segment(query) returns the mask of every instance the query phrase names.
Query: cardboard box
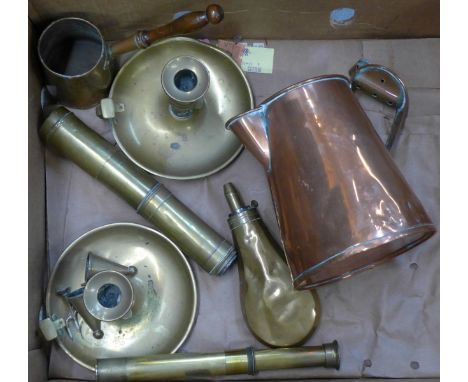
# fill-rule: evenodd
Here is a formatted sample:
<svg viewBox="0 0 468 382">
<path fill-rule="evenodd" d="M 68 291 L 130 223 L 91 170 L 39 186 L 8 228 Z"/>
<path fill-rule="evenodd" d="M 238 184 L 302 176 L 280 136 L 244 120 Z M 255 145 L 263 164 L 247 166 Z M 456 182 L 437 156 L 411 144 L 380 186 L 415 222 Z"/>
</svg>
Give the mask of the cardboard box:
<svg viewBox="0 0 468 382">
<path fill-rule="evenodd" d="M 275 50 L 273 75 L 248 74 L 257 102 L 286 86 L 309 77 L 334 71 L 345 75 L 350 63 L 363 56 L 374 62 L 391 67 L 405 79 L 409 88 L 411 108 L 407 127 L 409 134 L 396 159 L 406 175 L 412 178 L 410 183 L 424 203 L 428 192 L 433 203 L 428 209 L 431 216 L 438 223 L 438 79 L 439 1 L 399 0 L 390 2 L 381 0 L 357 1 L 253 1 L 220 1 L 225 10 L 225 20 L 218 26 L 211 26 L 191 36 L 214 39 L 229 38 L 262 39 Z M 38 313 L 42 302 L 49 269 L 49 258 L 60 254 L 56 231 L 47 231 L 47 224 L 58 224 L 50 212 L 60 198 L 50 188 L 46 189 L 46 159 L 68 174 L 75 173 L 85 183 L 87 176 L 69 162 L 47 153 L 38 138 L 37 131 L 41 118 L 40 106 L 41 72 L 36 55 L 36 40 L 42 29 L 52 20 L 67 16 L 80 16 L 96 24 L 107 39 L 112 40 L 127 36 L 139 29 L 149 28 L 168 22 L 178 11 L 203 9 L 210 2 L 178 1 L 95 1 L 91 2 L 30 0 L 29 5 L 29 218 L 29 347 L 30 382 L 73 377 L 81 374 L 72 370 L 66 375 L 61 375 L 57 363 L 73 368 L 73 361 L 52 350 L 54 368 L 49 370 L 50 347 L 41 340 L 37 333 Z M 261 169 L 246 151 L 224 171 L 207 181 L 181 183 L 164 181 L 175 194 L 192 207 L 193 196 L 207 192 L 214 193 L 219 184 L 236 174 L 236 165 L 251 168 L 249 179 L 256 183 L 248 187 L 242 183 L 238 186 L 248 198 L 254 189 L 257 199 L 263 200 L 260 212 L 277 238 L 278 233 L 266 183 Z M 352 381 L 361 376 L 380 377 L 389 375 L 372 374 L 372 367 L 364 367 L 361 344 L 355 348 L 343 347 L 345 368 L 350 374 L 294 374 L 295 381 L 320 376 L 332 381 L 345 377 Z M 438 380 L 438 364 L 428 365 L 422 360 L 419 370 L 409 368 L 410 360 L 405 364 L 392 358 L 391 344 L 385 346 L 389 353 L 377 352 L 381 359 L 373 359 L 374 369 L 380 370 L 378 363 L 386 363 L 395 371 L 391 376 L 403 381 L 407 378 L 424 377 L 426 381 Z M 430 267 L 432 277 L 437 277 L 438 258 L 431 262 L 415 251 L 366 280 L 375 280 L 383 288 L 373 298 L 389 298 L 379 280 L 381 276 L 390 285 L 389 278 L 421 260 L 419 268 Z M 88 229 L 88 225 L 109 222 L 118 218 L 144 223 L 123 207 L 117 207 L 112 215 L 104 216 L 100 222 L 91 217 L 81 225 L 62 232 L 65 246 Z M 230 237 L 225 221 L 227 210 L 207 212 L 206 200 L 223 197 L 209 196 L 193 209 L 213 225 L 220 226 L 225 237 Z M 362 99 L 364 107 L 377 128 L 384 131 L 392 114 L 370 100 Z M 356 15 L 352 23 L 342 27 L 330 25 L 330 11 L 342 7 L 354 8 Z M 414 354 L 415 359 L 433 360 L 438 356 L 438 333 L 432 333 L 435 337 L 419 345 L 425 354 Z M 431 302 L 438 300 L 438 280 L 421 280 L 417 288 L 403 295 L 404 299 L 417 290 L 433 294 Z M 322 321 L 323 331 L 311 341 L 320 344 L 322 334 L 333 340 L 336 334 L 332 332 L 334 316 L 326 316 Z M 333 300 L 333 294 L 346 285 L 320 290 L 323 305 Z M 226 299 L 233 304 L 232 310 L 238 312 L 238 291 L 233 289 Z M 195 350 L 204 333 L 201 329 L 186 347 L 190 350 Z M 125 204 L 110 194 L 104 207 L 111 208 Z M 437 257 L 438 237 L 423 249 Z M 62 185 L 59 174 L 48 174 L 48 180 L 56 187 Z M 425 323 L 438 332 L 438 315 Z M 235 286 L 238 279 L 234 271 L 224 277 Z M 342 331 L 351 333 L 361 329 L 345 324 Z M 355 281 L 351 287 L 359 294 L 360 281 Z M 424 171 L 437 172 L 433 178 L 424 177 Z M 293 376 L 286 373 L 277 375 L 284 380 Z M 427 163 L 427 150 L 431 150 L 431 160 Z M 192 189 L 192 195 L 185 193 L 184 187 Z M 396 339 L 395 347 L 403 344 Z M 363 312 L 363 318 L 373 313 Z M 89 187 L 96 187 L 90 179 Z M 433 306 L 431 312 L 437 311 L 437 306 Z M 97 184 L 96 193 L 102 192 Z M 381 41 L 396 38 L 403 40 Z M 50 198 L 47 208 L 46 195 Z M 408 353 L 414 348 L 405 348 Z M 426 164 L 430 168 L 421 170 Z"/>
</svg>

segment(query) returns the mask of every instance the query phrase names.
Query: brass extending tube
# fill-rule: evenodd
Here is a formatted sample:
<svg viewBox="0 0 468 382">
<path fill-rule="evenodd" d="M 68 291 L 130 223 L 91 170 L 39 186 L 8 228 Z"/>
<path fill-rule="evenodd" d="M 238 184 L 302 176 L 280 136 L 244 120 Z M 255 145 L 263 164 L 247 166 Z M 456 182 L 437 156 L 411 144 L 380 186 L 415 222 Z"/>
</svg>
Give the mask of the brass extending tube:
<svg viewBox="0 0 468 382">
<path fill-rule="evenodd" d="M 206 271 L 211 274 L 220 275 L 224 273 L 236 258 L 236 253 L 232 245 L 218 234 L 171 194 L 161 183 L 156 181 L 152 176 L 132 163 L 121 151 L 83 123 L 70 111 L 63 107 L 57 107 L 45 120 L 39 131 L 40 136 L 47 146 L 53 147 L 61 154 L 71 160 L 89 174 L 103 183 L 119 195 L 129 204 L 137 210 L 140 215 L 153 224 L 178 245 L 184 253 L 195 261 Z"/>
<path fill-rule="evenodd" d="M 338 342 L 334 341 L 320 346 L 256 350 L 252 348 L 216 353 L 200 354 L 196 353 L 181 353 L 134 358 L 106 359 L 97 360 L 96 369 L 97 382 L 161 381 L 186 379 L 190 378 L 239 374 L 246 374 L 255 375 L 258 371 L 295 368 L 316 367 L 334 368 L 338 370 L 340 365 L 340 360 L 338 352 Z"/>
</svg>

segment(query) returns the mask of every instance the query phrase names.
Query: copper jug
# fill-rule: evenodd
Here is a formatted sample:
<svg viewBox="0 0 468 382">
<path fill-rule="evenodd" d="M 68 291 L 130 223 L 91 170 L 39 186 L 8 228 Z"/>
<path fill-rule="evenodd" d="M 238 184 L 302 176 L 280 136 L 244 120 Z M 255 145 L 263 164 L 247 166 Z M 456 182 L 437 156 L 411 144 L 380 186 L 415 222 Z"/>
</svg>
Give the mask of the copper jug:
<svg viewBox="0 0 468 382">
<path fill-rule="evenodd" d="M 312 78 L 291 86 L 270 97 L 258 107 L 227 122 L 226 128 L 231 129 L 261 163 L 266 171 L 275 207 L 283 244 L 295 287 L 299 289 L 310 288 L 350 276 L 359 271 L 367 269 L 406 251 L 431 237 L 437 231 L 420 202 L 408 185 L 352 91 L 357 88 L 370 92 L 372 96 L 396 107 L 397 113 L 387 146 L 391 146 L 403 124 L 407 112 L 408 102 L 404 85 L 394 73 L 383 67 L 359 62 L 352 72 L 353 82 L 341 75 L 329 75 Z"/>
</svg>

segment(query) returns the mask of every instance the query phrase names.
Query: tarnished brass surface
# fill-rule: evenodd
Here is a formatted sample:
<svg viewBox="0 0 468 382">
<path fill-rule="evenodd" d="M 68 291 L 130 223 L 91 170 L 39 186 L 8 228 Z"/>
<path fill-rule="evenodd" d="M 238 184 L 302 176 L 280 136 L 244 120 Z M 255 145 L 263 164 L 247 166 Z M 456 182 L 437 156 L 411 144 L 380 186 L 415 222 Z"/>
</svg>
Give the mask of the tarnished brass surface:
<svg viewBox="0 0 468 382">
<path fill-rule="evenodd" d="M 255 375 L 258 371 L 294 368 L 315 367 L 322 367 L 339 369 L 340 361 L 338 350 L 338 343 L 336 341 L 320 346 L 256 350 L 252 349 L 228 351 L 221 353 L 202 354 L 198 353 L 180 353 L 169 355 L 161 355 L 150 357 L 114 359 L 101 359 L 97 361 L 96 372 L 98 382 L 162 381 L 186 379 L 191 380 L 202 377 L 209 377 L 225 375 L 244 374 Z"/>
<path fill-rule="evenodd" d="M 135 295 L 133 286 L 129 278 L 117 271 L 110 270 L 106 270 L 100 272 L 89 279 L 86 283 L 83 298 L 85 306 L 89 313 L 98 320 L 110 322 L 124 318 L 129 317 L 132 313 L 131 309 L 133 305 Z M 117 305 L 111 307 L 103 305 L 99 302 L 99 296 L 101 288 L 107 288 L 110 283 L 112 288 L 117 287 L 120 296 L 115 298 Z"/>
<path fill-rule="evenodd" d="M 48 85 L 60 104 L 76 108 L 87 108 L 95 105 L 98 101 L 106 96 L 117 69 L 113 56 L 149 46 L 154 41 L 168 36 L 189 33 L 201 28 L 210 23 L 217 24 L 222 21 L 224 14 L 222 7 L 216 4 L 211 4 L 203 11 L 189 12 L 167 24 L 150 31 L 139 31 L 133 36 L 114 43 L 111 48 L 105 41 L 98 28 L 88 21 L 75 17 L 62 18 L 53 22 L 44 30 L 39 39 L 38 50 L 39 58 L 43 66 Z"/>
<path fill-rule="evenodd" d="M 118 272 L 124 275 L 132 276 L 137 273 L 136 267 L 132 265 L 127 267 L 123 266 L 122 265 L 108 259 L 103 258 L 91 252 L 89 252 L 87 257 L 85 269 L 85 282 L 89 281 L 89 279 L 98 273 L 104 271 L 113 270 Z"/>
<path fill-rule="evenodd" d="M 54 313 L 51 316 L 55 319 L 61 319 L 68 323 L 73 321 L 76 325 L 77 323 L 75 313 L 71 314 L 72 309 L 78 314 L 91 331 L 94 338 L 98 339 L 98 340 L 103 338 L 104 334 L 101 327 L 101 321 L 92 315 L 86 307 L 84 299 L 84 286 L 72 291 L 68 285 L 65 290 L 61 289 L 54 292 L 65 299 L 70 306 L 70 316 L 60 316 Z M 67 326 L 68 333 L 72 333 L 70 328 Z M 78 326 L 76 330 L 81 330 Z M 73 338 L 71 334 L 69 338 Z M 63 334 L 62 330 L 61 334 Z"/>
<path fill-rule="evenodd" d="M 256 202 L 252 202 L 251 206 L 246 206 L 239 195 L 233 184 L 229 183 L 224 186 L 225 195 L 231 210 L 228 221 L 233 234 L 233 242 L 237 250 L 241 291 L 240 295 L 243 314 L 247 324 L 252 333 L 261 341 L 267 345 L 278 347 L 287 347 L 299 344 L 305 341 L 316 328 L 319 318 L 319 298 L 315 290 L 298 291 L 294 289 L 292 279 L 282 251 L 269 233 L 256 208 Z"/>
<path fill-rule="evenodd" d="M 187 119 L 192 117 L 195 112 L 205 106 L 205 96 L 210 84 L 210 76 L 206 66 L 196 59 L 190 56 L 179 56 L 166 63 L 161 74 L 161 84 L 163 89 L 169 100 L 170 113 L 177 119 Z"/>
<path fill-rule="evenodd" d="M 38 42 L 38 55 L 43 67 L 47 82 L 51 87 L 51 91 L 54 95 L 63 105 L 76 108 L 88 108 L 94 105 L 107 94 L 117 67 L 112 59 L 110 51 L 97 27 L 86 20 L 74 17 L 60 19 L 50 24 L 42 33 Z"/>
<path fill-rule="evenodd" d="M 72 325 L 68 329 L 71 336 L 64 331 L 56 338 L 58 343 L 68 355 L 81 365 L 90 369 L 94 368 L 96 359 L 129 356 L 140 356 L 163 353 L 171 353 L 177 350 L 188 336 L 195 321 L 197 308 L 197 292 L 195 278 L 187 261 L 180 250 L 167 238 L 153 229 L 130 223 L 118 223 L 97 228 L 83 235 L 67 247 L 56 264 L 49 281 L 46 297 L 46 308 L 48 316 L 66 318 L 70 313 L 65 299 L 55 293 L 68 287 L 75 289 L 80 287 L 85 277 L 85 267 L 87 256 L 90 251 L 100 256 L 127 266 L 134 265 L 140 270 L 129 278 L 133 288 L 134 298 L 131 317 L 110 322 L 101 322 L 101 327 L 105 335 L 100 339 L 94 338 L 91 329 L 79 318 L 79 330 Z"/>
<path fill-rule="evenodd" d="M 267 173 L 280 228 L 283 245 L 296 288 L 309 288 L 350 276 L 356 272 L 367 269 L 406 251 L 431 237 L 435 232 L 435 228 L 420 202 L 411 189 L 383 144 L 351 89 L 351 84 L 347 78 L 337 75 L 329 75 L 310 79 L 291 86 L 267 99 L 260 106 L 229 121 L 226 126 L 234 132 L 263 165 Z"/>
<path fill-rule="evenodd" d="M 130 162 L 122 152 L 80 121 L 74 114 L 63 107 L 59 107 L 50 114 L 41 127 L 39 133 L 45 144 L 71 160 L 93 177 L 99 180 L 119 195 L 128 203 L 136 209 L 138 213 L 154 225 L 178 245 L 184 253 L 195 261 L 206 271 L 211 274 L 219 275 L 225 272 L 235 259 L 236 255 L 232 245 L 218 234 L 171 194 L 162 184 L 158 182 L 149 174 Z"/>
<path fill-rule="evenodd" d="M 176 37 L 162 40 L 137 53 L 121 68 L 112 85 L 109 95 L 113 102 L 112 112 L 105 115 L 112 120 L 114 136 L 119 145 L 129 158 L 145 170 L 160 176 L 177 179 L 185 179 L 205 177 L 225 167 L 240 153 L 242 146 L 234 134 L 224 129 L 224 124 L 228 119 L 253 107 L 253 96 L 246 78 L 241 69 L 229 55 L 216 47 L 186 37 Z M 176 117 L 171 109 L 171 100 L 166 94 L 161 83 L 161 77 L 166 64 L 176 58 L 181 56 L 194 58 L 206 67 L 209 75 L 209 86 L 205 93 L 201 107 L 194 109 L 188 118 Z"/>
</svg>

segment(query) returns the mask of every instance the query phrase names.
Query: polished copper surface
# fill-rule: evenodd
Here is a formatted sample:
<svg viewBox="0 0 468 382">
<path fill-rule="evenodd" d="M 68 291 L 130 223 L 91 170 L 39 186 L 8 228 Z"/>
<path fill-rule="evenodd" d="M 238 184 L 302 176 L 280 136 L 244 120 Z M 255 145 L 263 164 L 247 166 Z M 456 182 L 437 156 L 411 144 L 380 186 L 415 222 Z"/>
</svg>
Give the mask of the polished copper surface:
<svg viewBox="0 0 468 382">
<path fill-rule="evenodd" d="M 289 87 L 268 99 L 257 108 L 228 121 L 226 127 L 232 130 L 264 166 L 267 172 L 285 251 L 296 288 L 309 288 L 349 276 L 398 255 L 431 237 L 435 233 L 435 228 L 418 199 L 412 191 L 386 149 L 351 89 L 351 84 L 345 76 L 332 75 L 313 78 Z"/>
</svg>

